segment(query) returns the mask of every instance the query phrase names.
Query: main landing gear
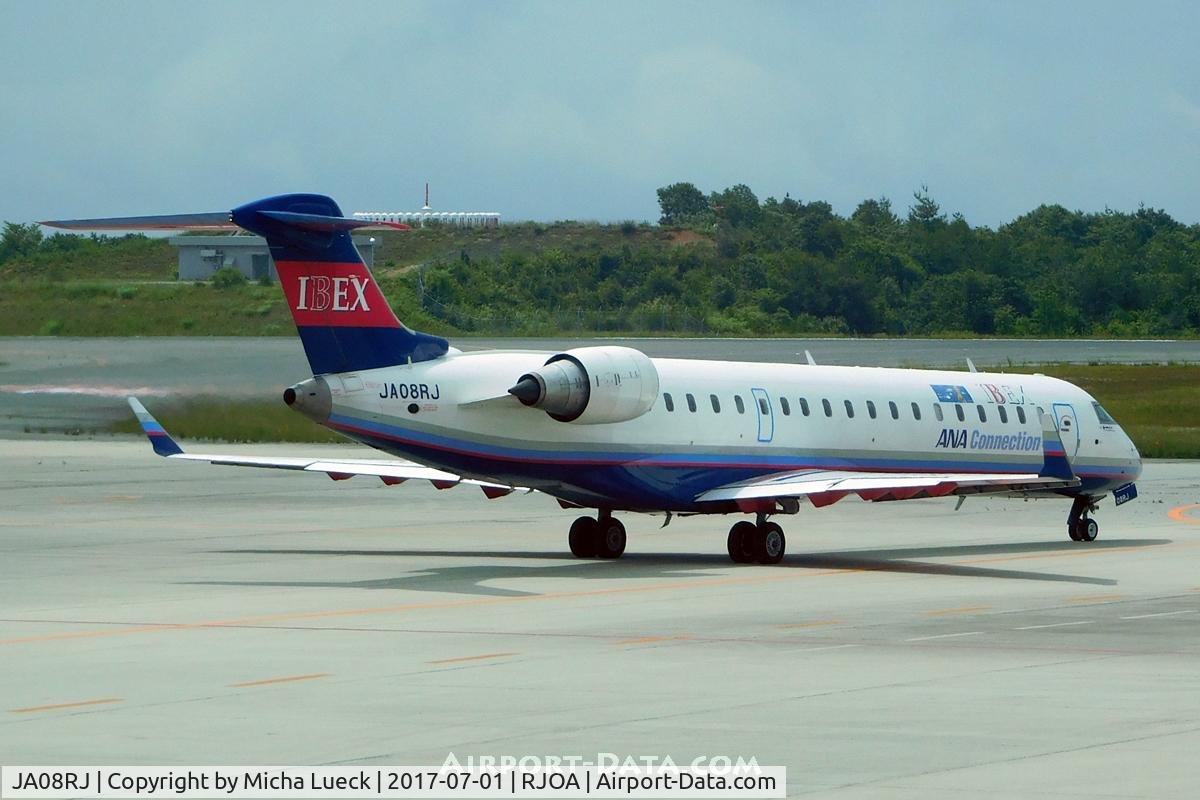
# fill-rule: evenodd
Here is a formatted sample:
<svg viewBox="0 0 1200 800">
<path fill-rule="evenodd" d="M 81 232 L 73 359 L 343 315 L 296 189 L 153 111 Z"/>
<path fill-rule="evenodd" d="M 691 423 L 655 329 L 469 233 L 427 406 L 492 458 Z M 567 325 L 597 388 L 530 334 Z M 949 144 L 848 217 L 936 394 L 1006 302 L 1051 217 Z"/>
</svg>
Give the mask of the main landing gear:
<svg viewBox="0 0 1200 800">
<path fill-rule="evenodd" d="M 1095 540 L 1098 535 L 1099 529 L 1098 523 L 1087 515 L 1095 510 L 1096 507 L 1091 497 L 1077 496 L 1074 500 L 1071 511 L 1068 517 L 1068 533 L 1071 540 L 1081 542 L 1090 542 Z"/>
<path fill-rule="evenodd" d="M 783 557 L 786 547 L 786 540 L 782 529 L 778 524 L 766 520 L 765 515 L 759 514 L 757 524 L 746 521 L 741 521 L 733 525 L 728 535 L 727 546 L 730 558 L 737 563 L 779 564 Z"/>
<path fill-rule="evenodd" d="M 576 557 L 583 558 L 598 557 L 608 559 L 616 559 L 622 555 L 626 546 L 626 532 L 622 523 L 611 516 L 611 511 L 601 509 L 597 518 L 584 516 L 576 519 L 571 526 L 569 534 L 569 543 L 571 551 Z"/>
</svg>

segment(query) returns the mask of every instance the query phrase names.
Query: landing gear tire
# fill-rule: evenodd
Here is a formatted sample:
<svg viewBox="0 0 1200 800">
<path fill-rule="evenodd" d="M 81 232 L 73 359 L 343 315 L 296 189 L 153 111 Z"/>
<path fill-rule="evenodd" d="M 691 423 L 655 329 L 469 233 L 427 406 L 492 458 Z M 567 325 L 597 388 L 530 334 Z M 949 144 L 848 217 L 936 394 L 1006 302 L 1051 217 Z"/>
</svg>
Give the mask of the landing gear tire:
<svg viewBox="0 0 1200 800">
<path fill-rule="evenodd" d="M 579 558 L 589 558 L 597 555 L 600 544 L 600 534 L 598 522 L 594 517 L 578 517 L 571 525 L 569 533 L 569 544 L 572 554 Z"/>
<path fill-rule="evenodd" d="M 1095 511 L 1095 501 L 1091 498 L 1084 496 L 1077 496 L 1074 500 L 1071 511 L 1068 517 L 1068 532 L 1071 540 L 1079 542 L 1092 542 L 1097 538 L 1099 531 L 1098 523 L 1088 516 L 1089 512 Z"/>
<path fill-rule="evenodd" d="M 1082 517 L 1076 525 L 1072 536 L 1078 541 L 1087 542 L 1093 542 L 1097 537 L 1099 532 L 1099 528 L 1098 524 L 1095 520 L 1088 517 Z"/>
<path fill-rule="evenodd" d="M 777 523 L 767 522 L 757 528 L 757 551 L 756 555 L 758 563 L 766 565 L 777 564 L 782 561 L 786 548 L 786 539 L 782 529 Z"/>
<path fill-rule="evenodd" d="M 611 559 L 619 558 L 625 550 L 627 538 L 625 528 L 621 522 L 615 519 L 610 518 L 596 524 L 597 534 L 596 538 L 597 546 L 596 553 L 600 558 Z"/>
<path fill-rule="evenodd" d="M 739 521 L 731 527 L 727 540 L 727 548 L 730 558 L 736 563 L 750 563 L 755 560 L 756 544 L 758 533 L 756 526 L 747 521 Z"/>
</svg>

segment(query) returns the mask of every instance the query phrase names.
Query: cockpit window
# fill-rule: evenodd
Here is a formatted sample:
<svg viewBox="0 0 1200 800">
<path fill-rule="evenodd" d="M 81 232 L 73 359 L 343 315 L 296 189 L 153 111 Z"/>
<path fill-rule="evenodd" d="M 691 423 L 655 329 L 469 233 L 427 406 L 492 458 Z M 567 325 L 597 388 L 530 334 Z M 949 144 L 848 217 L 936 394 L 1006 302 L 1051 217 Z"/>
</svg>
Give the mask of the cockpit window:
<svg viewBox="0 0 1200 800">
<path fill-rule="evenodd" d="M 1092 405 L 1101 424 L 1110 425 L 1117 425 L 1116 421 L 1111 416 L 1101 405 L 1099 402 L 1093 401 Z"/>
</svg>

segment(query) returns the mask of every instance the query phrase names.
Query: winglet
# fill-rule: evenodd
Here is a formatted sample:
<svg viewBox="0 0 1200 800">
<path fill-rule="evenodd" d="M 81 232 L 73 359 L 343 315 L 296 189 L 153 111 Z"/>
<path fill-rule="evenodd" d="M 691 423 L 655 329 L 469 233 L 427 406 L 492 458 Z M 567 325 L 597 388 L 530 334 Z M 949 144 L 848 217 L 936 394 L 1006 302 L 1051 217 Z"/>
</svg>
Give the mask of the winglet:
<svg viewBox="0 0 1200 800">
<path fill-rule="evenodd" d="M 1076 479 L 1054 420 L 1053 416 L 1049 414 L 1042 414 L 1042 437 L 1044 460 L 1039 476 L 1071 481 Z"/>
<path fill-rule="evenodd" d="M 183 451 L 137 398 L 131 396 L 126 399 L 151 443 L 155 453 L 161 456 L 170 456 L 183 453 Z"/>
</svg>

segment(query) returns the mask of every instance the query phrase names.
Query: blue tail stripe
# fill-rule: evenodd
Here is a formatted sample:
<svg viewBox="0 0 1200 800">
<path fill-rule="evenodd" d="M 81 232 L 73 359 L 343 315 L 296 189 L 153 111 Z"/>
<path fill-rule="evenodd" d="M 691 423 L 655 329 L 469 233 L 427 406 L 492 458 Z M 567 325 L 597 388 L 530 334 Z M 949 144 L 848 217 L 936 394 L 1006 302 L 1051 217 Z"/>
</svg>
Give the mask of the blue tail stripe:
<svg viewBox="0 0 1200 800">
<path fill-rule="evenodd" d="M 445 339 L 404 328 L 303 326 L 297 329 L 314 375 L 380 368 L 405 363 L 410 359 L 416 363 L 441 356 L 447 351 L 448 343 Z"/>
</svg>

